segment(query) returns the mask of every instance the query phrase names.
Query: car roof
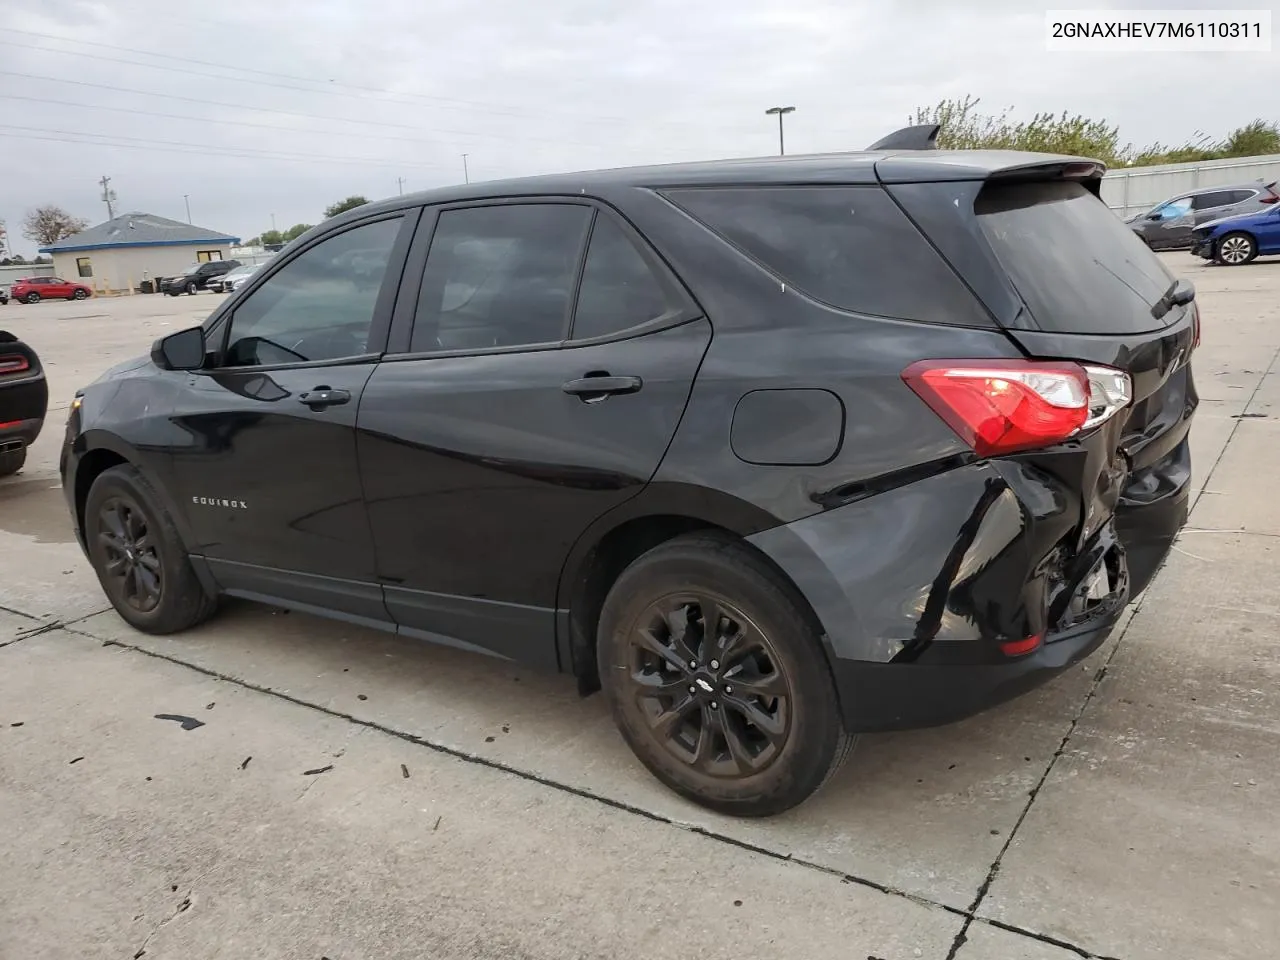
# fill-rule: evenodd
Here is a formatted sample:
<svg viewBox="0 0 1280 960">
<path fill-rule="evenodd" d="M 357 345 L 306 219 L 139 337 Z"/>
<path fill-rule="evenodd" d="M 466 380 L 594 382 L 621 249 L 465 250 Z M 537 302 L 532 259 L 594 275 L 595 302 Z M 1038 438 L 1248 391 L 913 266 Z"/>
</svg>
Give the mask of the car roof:
<svg viewBox="0 0 1280 960">
<path fill-rule="evenodd" d="M 681 187 L 736 185 L 859 184 L 976 180 L 1017 169 L 1061 163 L 1095 163 L 1099 177 L 1106 166 L 1089 158 L 1016 151 L 982 150 L 897 150 L 893 151 L 862 151 L 718 160 L 629 167 L 552 174 L 449 186 L 388 199 L 352 209 L 341 217 L 350 220 L 382 209 L 391 210 L 417 203 L 440 203 L 492 198 L 549 195 L 563 196 L 630 187 L 663 189 Z"/>
</svg>

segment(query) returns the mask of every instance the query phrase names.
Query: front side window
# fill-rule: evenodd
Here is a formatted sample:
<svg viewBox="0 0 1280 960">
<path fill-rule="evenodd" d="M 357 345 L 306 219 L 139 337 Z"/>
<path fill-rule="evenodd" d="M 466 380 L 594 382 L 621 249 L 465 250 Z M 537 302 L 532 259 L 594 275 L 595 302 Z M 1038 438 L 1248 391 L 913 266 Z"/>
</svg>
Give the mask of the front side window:
<svg viewBox="0 0 1280 960">
<path fill-rule="evenodd" d="M 366 224 L 330 237 L 293 258 L 239 305 L 232 316 L 224 366 L 245 366 L 330 360 L 366 354 L 376 305 L 397 236 L 402 226 L 402 217 Z"/>
<path fill-rule="evenodd" d="M 665 288 L 621 226 L 611 217 L 601 213 L 597 217 L 592 231 L 571 336 L 576 340 L 608 335 L 644 324 L 660 317 L 670 309 Z"/>
<path fill-rule="evenodd" d="M 565 339 L 579 261 L 591 210 L 585 205 L 563 203 L 527 203 L 454 209 L 441 212 L 432 240 L 420 290 L 410 348 L 414 352 L 488 349 L 558 342 Z"/>
<path fill-rule="evenodd" d="M 1188 197 L 1184 197 L 1169 202 L 1162 206 L 1157 208 L 1156 212 L 1161 220 L 1172 220 L 1184 216 L 1189 213 L 1192 207 L 1192 199 Z"/>
</svg>

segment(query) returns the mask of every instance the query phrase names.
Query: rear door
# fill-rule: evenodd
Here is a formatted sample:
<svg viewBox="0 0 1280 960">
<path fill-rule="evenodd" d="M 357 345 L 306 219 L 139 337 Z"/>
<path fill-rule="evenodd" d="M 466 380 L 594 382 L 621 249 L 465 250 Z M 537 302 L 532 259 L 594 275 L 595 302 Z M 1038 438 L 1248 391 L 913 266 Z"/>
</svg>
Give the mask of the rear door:
<svg viewBox="0 0 1280 960">
<path fill-rule="evenodd" d="M 1243 198 L 1240 191 L 1222 190 L 1202 193 L 1193 196 L 1193 227 L 1220 217 L 1230 215 L 1233 206 Z"/>
<path fill-rule="evenodd" d="M 546 666 L 555 667 L 556 587 L 568 550 L 589 523 L 638 493 L 656 470 L 680 419 L 711 333 L 709 323 L 640 237 L 610 210 L 580 199 L 470 205 L 442 210 L 431 238 L 423 225 L 406 273 L 389 355 L 376 369 L 364 393 L 358 423 L 361 470 L 387 608 L 404 631 Z"/>
</svg>

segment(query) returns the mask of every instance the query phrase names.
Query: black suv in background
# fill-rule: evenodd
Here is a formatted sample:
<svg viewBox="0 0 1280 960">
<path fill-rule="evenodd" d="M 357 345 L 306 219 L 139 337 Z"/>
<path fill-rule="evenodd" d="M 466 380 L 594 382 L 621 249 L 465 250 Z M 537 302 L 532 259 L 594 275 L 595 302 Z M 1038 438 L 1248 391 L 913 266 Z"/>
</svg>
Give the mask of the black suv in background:
<svg viewBox="0 0 1280 960">
<path fill-rule="evenodd" d="M 245 596 L 575 675 L 584 694 L 602 687 L 622 735 L 652 773 L 689 799 L 735 815 L 770 815 L 801 802 L 833 774 L 857 732 L 937 724 L 975 713 L 1048 679 L 1100 646 L 1130 598 L 1146 587 L 1186 517 L 1190 474 L 1188 435 L 1197 400 L 1189 362 L 1200 332 L 1194 296 L 1098 198 L 1101 163 L 1021 152 L 933 152 L 934 129 L 872 152 L 637 168 L 458 186 L 359 207 L 304 234 L 199 326 L 157 340 L 151 355 L 111 370 L 77 395 L 60 464 L 75 529 L 115 610 L 140 631 L 179 632 L 211 615 L 219 594 Z"/>
<path fill-rule="evenodd" d="M 200 290 L 206 289 L 210 281 L 231 271 L 240 266 L 239 260 L 212 260 L 192 265 L 180 275 L 160 279 L 159 291 L 171 296 L 177 296 L 184 293 L 193 295 Z"/>
</svg>

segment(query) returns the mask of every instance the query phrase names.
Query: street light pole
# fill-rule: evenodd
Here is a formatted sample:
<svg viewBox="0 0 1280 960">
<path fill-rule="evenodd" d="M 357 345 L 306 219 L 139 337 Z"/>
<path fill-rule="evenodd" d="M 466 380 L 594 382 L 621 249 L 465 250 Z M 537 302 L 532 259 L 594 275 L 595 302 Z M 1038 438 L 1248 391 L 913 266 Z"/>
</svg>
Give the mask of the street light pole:
<svg viewBox="0 0 1280 960">
<path fill-rule="evenodd" d="M 462 158 L 464 170 L 464 182 L 469 184 L 469 173 L 467 161 L 468 155 L 467 153 L 462 153 Z"/>
<path fill-rule="evenodd" d="M 783 116 L 796 110 L 795 106 L 774 106 L 765 111 L 766 115 L 777 115 L 778 119 L 779 147 L 780 155 L 785 155 L 785 149 L 783 123 Z"/>
<path fill-rule="evenodd" d="M 183 195 L 186 212 L 187 221 L 190 225 L 192 221 L 191 217 L 189 201 L 189 195 Z"/>
</svg>

